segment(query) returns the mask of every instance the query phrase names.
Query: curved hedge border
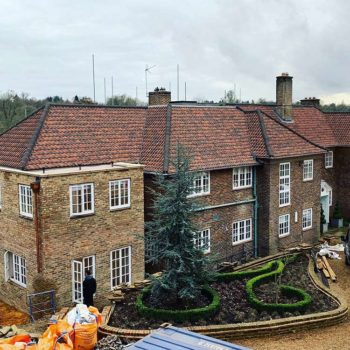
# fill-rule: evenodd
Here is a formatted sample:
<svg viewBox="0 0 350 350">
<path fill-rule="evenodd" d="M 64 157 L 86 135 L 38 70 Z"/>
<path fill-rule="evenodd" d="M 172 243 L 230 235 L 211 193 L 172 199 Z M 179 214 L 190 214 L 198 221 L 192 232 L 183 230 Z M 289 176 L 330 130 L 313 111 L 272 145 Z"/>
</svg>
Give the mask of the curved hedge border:
<svg viewBox="0 0 350 350">
<path fill-rule="evenodd" d="M 220 307 L 220 297 L 216 291 L 208 287 L 204 287 L 202 290 L 202 293 L 209 297 L 211 302 L 208 306 L 200 308 L 183 310 L 172 310 L 152 308 L 145 305 L 143 302 L 144 297 L 150 293 L 150 288 L 144 288 L 138 296 L 135 304 L 138 311 L 141 315 L 150 318 L 156 318 L 164 321 L 168 321 L 170 320 L 178 322 L 189 321 L 194 321 L 205 318 L 209 318 L 219 311 Z"/>
<path fill-rule="evenodd" d="M 231 281 L 235 279 L 242 279 L 248 277 L 252 277 L 260 275 L 269 272 L 273 269 L 275 261 L 271 261 L 259 268 L 240 271 L 236 271 L 224 273 L 219 273 L 215 279 L 219 282 L 226 282 Z"/>
<path fill-rule="evenodd" d="M 302 300 L 292 304 L 272 303 L 265 303 L 257 298 L 254 292 L 254 287 L 255 287 L 263 283 L 267 280 L 274 280 L 276 276 L 277 276 L 283 272 L 285 265 L 281 260 L 271 262 L 277 267 L 274 271 L 268 272 L 258 276 L 252 278 L 246 283 L 246 287 L 247 297 L 250 304 L 255 308 L 259 310 L 274 311 L 284 312 L 303 311 L 312 301 L 311 296 L 306 292 L 301 289 L 285 285 L 280 286 L 282 294 L 289 296 L 297 297 Z"/>
</svg>

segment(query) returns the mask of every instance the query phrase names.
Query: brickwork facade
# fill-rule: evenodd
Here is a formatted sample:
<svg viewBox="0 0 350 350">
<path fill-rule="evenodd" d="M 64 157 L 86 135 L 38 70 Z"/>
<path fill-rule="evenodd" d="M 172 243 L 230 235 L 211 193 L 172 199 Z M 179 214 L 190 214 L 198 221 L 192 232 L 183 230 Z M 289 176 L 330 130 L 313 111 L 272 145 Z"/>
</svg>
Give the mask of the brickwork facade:
<svg viewBox="0 0 350 350">
<path fill-rule="evenodd" d="M 210 229 L 210 253 L 214 255 L 217 261 L 245 260 L 254 256 L 254 211 L 253 180 L 251 187 L 242 189 L 233 189 L 233 169 L 218 170 L 210 171 L 210 193 L 205 195 L 199 196 L 194 198 L 204 209 L 198 212 L 196 216 L 195 221 L 200 230 Z M 232 228 L 233 222 L 239 221 L 251 219 L 251 235 L 250 239 L 242 243 L 238 242 L 233 244 L 232 235 Z M 156 190 L 154 186 L 154 181 L 155 175 L 145 174 L 145 218 L 149 220 L 151 219 L 153 201 L 152 194 L 147 188 L 152 188 Z"/>
<path fill-rule="evenodd" d="M 309 243 L 313 243 L 317 240 L 320 230 L 320 189 L 324 163 L 324 157 L 320 155 L 301 158 L 297 158 L 274 160 L 265 163 L 257 172 L 259 219 L 259 255 L 273 254 L 282 249 L 304 242 Z M 290 163 L 290 169 L 291 173 L 290 182 L 290 205 L 280 206 L 279 201 L 279 172 L 281 163 Z M 290 226 L 290 233 L 280 238 L 279 231 L 279 216 L 289 214 Z M 313 179 L 309 181 L 303 181 L 303 160 L 313 160 Z M 312 208 L 312 228 L 303 231 L 302 222 L 303 210 Z"/>
<path fill-rule="evenodd" d="M 344 218 L 349 221 L 350 217 L 350 161 L 350 148 L 346 147 L 340 147 L 335 149 L 334 154 L 334 169 L 330 170 L 334 173 L 334 181 L 336 181 L 336 192 L 333 198 L 333 208 L 338 199 L 341 212 Z"/>
<path fill-rule="evenodd" d="M 29 184 L 34 181 L 34 177 L 1 172 L 1 178 L 5 184 L 3 191 L 4 196 L 0 224 L 1 245 L 2 253 L 7 250 L 26 258 L 27 276 L 27 288 L 22 288 L 12 281 L 4 282 L 4 260 L 0 259 L 0 274 L 1 296 L 5 300 L 14 302 L 22 309 L 26 308 L 25 298 L 27 293 L 42 291 L 48 288 L 55 288 L 57 299 L 59 305 L 70 305 L 72 301 L 72 260 L 80 261 L 85 257 L 94 256 L 97 285 L 96 301 L 98 306 L 107 302 L 106 295 L 111 289 L 111 251 L 126 247 L 131 247 L 131 281 L 144 279 L 144 243 L 142 238 L 144 230 L 144 220 L 143 171 L 141 166 L 136 168 L 120 171 L 114 169 L 94 172 L 86 172 L 53 176 L 44 176 L 40 178 L 40 201 L 39 214 L 41 225 L 42 253 L 42 274 L 37 273 L 35 238 L 36 234 L 34 221 L 20 217 L 18 213 L 18 196 L 18 183 Z M 94 187 L 94 213 L 86 216 L 70 217 L 70 198 L 69 185 L 93 183 Z M 131 185 L 131 203 L 130 208 L 115 210 L 110 210 L 109 203 L 109 180 L 130 179 Z"/>
</svg>

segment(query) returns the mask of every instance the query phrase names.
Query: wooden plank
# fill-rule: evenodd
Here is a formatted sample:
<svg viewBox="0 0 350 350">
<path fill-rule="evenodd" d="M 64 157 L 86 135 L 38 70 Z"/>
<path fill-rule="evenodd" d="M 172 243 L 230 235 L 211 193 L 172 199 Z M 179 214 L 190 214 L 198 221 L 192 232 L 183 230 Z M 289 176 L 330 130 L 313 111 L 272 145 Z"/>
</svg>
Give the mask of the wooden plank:
<svg viewBox="0 0 350 350">
<path fill-rule="evenodd" d="M 326 266 L 322 260 L 323 270 L 323 271 L 326 277 L 329 278 L 330 278 L 330 274 Z"/>
<path fill-rule="evenodd" d="M 323 269 L 323 266 L 322 261 L 320 257 L 317 257 L 317 264 L 316 262 L 317 266 L 317 267 L 319 270 Z"/>
<path fill-rule="evenodd" d="M 323 263 L 326 267 L 332 280 L 333 281 L 335 282 L 337 280 L 336 275 L 330 265 L 326 257 L 324 256 L 322 256 L 322 261 Z"/>
</svg>

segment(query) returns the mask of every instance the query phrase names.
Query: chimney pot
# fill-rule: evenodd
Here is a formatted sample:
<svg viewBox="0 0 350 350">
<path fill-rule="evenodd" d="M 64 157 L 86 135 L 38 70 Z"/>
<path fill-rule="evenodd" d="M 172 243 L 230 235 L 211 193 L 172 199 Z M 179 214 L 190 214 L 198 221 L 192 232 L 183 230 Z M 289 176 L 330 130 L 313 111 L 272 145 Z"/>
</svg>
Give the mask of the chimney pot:
<svg viewBox="0 0 350 350">
<path fill-rule="evenodd" d="M 302 106 L 308 106 L 319 107 L 320 105 L 320 99 L 319 99 L 315 97 L 308 97 L 310 98 L 305 97 L 304 99 L 300 100 Z"/>
</svg>

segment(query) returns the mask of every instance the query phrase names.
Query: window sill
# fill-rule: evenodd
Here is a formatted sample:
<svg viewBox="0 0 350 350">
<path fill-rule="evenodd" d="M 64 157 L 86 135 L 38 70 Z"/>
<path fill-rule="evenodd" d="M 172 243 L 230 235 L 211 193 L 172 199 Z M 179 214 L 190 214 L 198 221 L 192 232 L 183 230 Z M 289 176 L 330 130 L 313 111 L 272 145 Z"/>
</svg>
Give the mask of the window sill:
<svg viewBox="0 0 350 350">
<path fill-rule="evenodd" d="M 308 227 L 306 227 L 301 230 L 303 231 L 307 231 L 312 229 L 312 226 Z"/>
<path fill-rule="evenodd" d="M 246 189 L 252 188 L 252 185 L 248 186 L 238 187 L 233 187 L 232 190 L 234 191 Z"/>
<path fill-rule="evenodd" d="M 325 166 L 325 169 L 332 169 L 334 167 L 332 166 Z"/>
<path fill-rule="evenodd" d="M 279 235 L 279 238 L 284 238 L 289 236 L 291 234 L 289 233 L 285 234 Z"/>
<path fill-rule="evenodd" d="M 303 182 L 308 182 L 313 181 L 313 178 L 309 179 L 303 179 Z"/>
<path fill-rule="evenodd" d="M 188 199 L 199 197 L 207 196 L 210 195 L 210 192 L 205 192 L 207 193 L 202 193 L 198 194 L 190 195 L 187 196 Z"/>
<path fill-rule="evenodd" d="M 21 214 L 19 216 L 24 219 L 31 221 L 33 221 L 33 217 L 28 216 Z"/>
<path fill-rule="evenodd" d="M 289 203 L 285 204 L 281 204 L 280 203 L 279 208 L 286 207 L 292 205 Z"/>
<path fill-rule="evenodd" d="M 71 219 L 76 219 L 88 217 L 95 215 L 95 212 L 92 213 L 80 214 L 71 215 L 70 218 Z"/>
<path fill-rule="evenodd" d="M 11 278 L 6 281 L 12 285 L 19 287 L 23 289 L 27 289 L 27 286 Z"/>
<path fill-rule="evenodd" d="M 131 206 L 125 206 L 127 207 L 122 207 L 110 208 L 109 212 L 110 211 L 111 212 L 120 211 L 124 210 L 131 209 Z"/>
<path fill-rule="evenodd" d="M 234 242 L 233 241 L 232 246 L 236 246 L 244 243 L 252 242 L 254 240 L 251 238 L 247 240 L 237 241 L 239 242 Z"/>
</svg>

